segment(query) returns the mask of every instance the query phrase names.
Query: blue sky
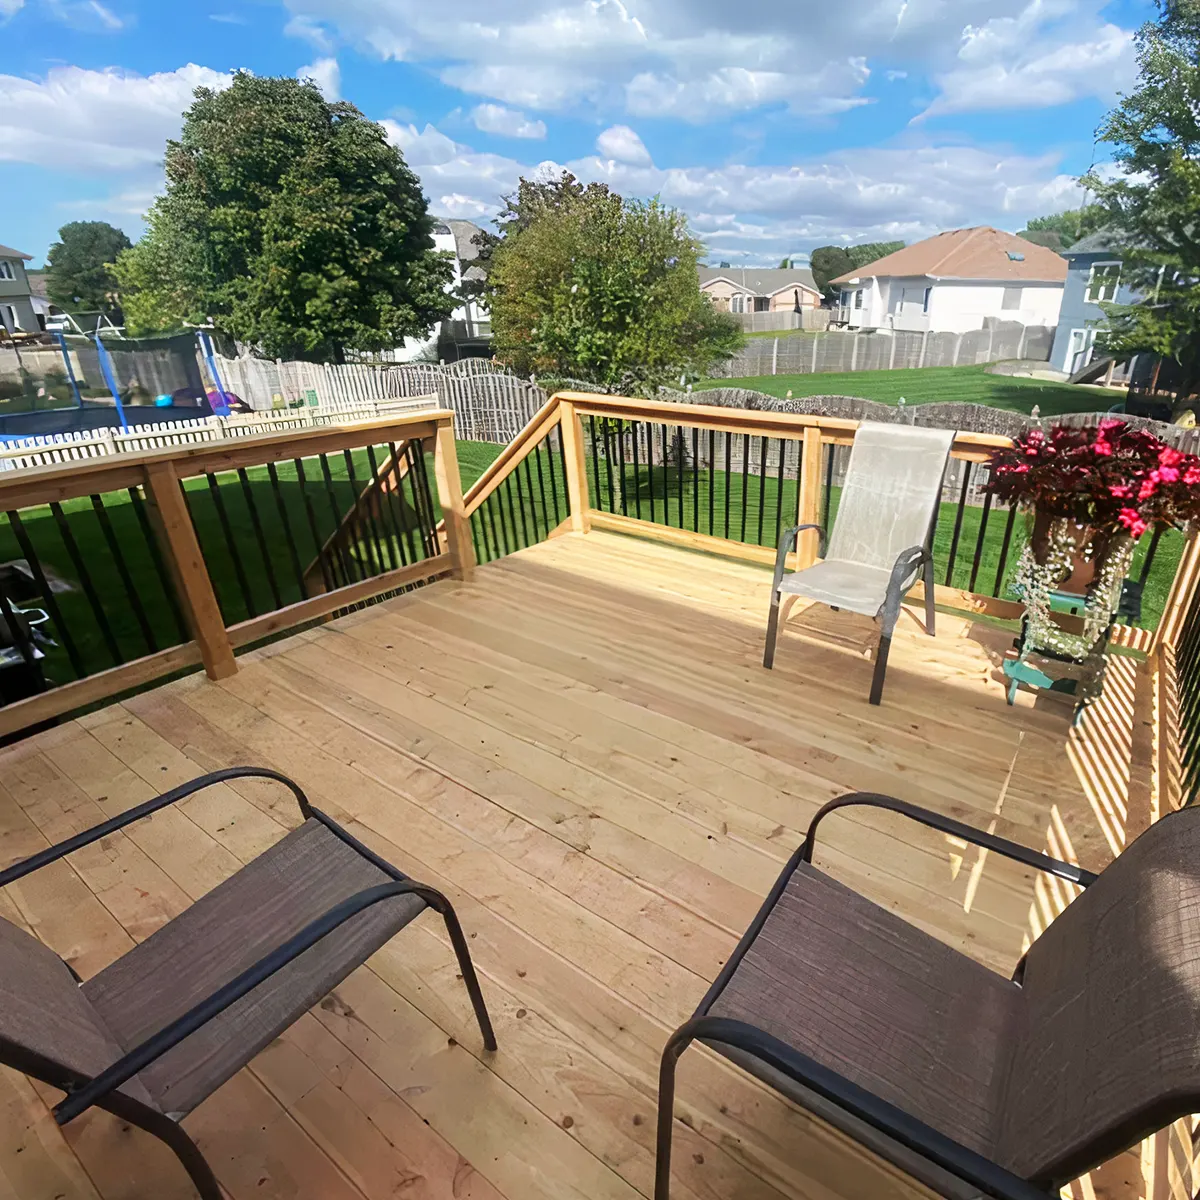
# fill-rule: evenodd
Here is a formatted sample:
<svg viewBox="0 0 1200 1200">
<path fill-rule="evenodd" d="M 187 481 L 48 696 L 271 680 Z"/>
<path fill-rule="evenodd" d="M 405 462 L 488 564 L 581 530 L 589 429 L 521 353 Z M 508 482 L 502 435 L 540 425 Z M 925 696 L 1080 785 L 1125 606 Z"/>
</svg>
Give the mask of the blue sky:
<svg viewBox="0 0 1200 1200">
<path fill-rule="evenodd" d="M 862 0 L 850 5 L 804 0 L 461 0 L 450 6 L 399 0 L 0 0 L 0 241 L 42 259 L 60 224 L 75 219 L 108 219 L 137 238 L 143 213 L 161 186 L 161 156 L 196 85 L 220 86 L 237 67 L 261 74 L 305 74 L 382 122 L 420 176 L 435 213 L 486 221 L 519 176 L 557 163 L 633 196 L 659 195 L 686 211 L 714 261 L 770 265 L 824 243 L 924 237 L 945 228 L 984 223 L 1018 230 L 1028 217 L 1078 204 L 1076 177 L 1106 153 L 1092 141 L 1098 121 L 1134 78 L 1132 32 L 1155 12 L 1151 0 Z"/>
</svg>

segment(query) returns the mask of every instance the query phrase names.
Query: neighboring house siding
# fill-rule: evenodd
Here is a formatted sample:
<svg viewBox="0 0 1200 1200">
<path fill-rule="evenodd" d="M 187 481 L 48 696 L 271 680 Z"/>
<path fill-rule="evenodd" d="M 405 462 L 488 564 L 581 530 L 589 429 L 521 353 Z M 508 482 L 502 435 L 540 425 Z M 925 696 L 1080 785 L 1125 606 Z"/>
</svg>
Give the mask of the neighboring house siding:
<svg viewBox="0 0 1200 1200">
<path fill-rule="evenodd" d="M 859 287 L 843 289 L 842 299 L 852 328 L 964 333 L 982 328 L 988 319 L 1037 326 L 1056 326 L 1063 292 L 1061 284 L 1024 281 L 939 280 L 927 277 L 885 277 L 866 280 Z M 861 308 L 855 306 L 855 296 L 860 291 L 864 294 Z"/>
<path fill-rule="evenodd" d="M 768 296 L 757 294 L 748 286 L 743 287 L 734 282 L 718 278 L 701 285 L 701 291 L 711 297 L 715 308 L 722 311 L 732 311 L 734 296 L 744 297 L 744 312 L 765 311 L 793 311 L 795 307 L 795 291 L 799 290 L 801 307 L 806 308 L 817 308 L 820 303 L 820 296 L 799 283 Z M 755 299 L 760 301 L 759 306 L 754 303 Z"/>
<path fill-rule="evenodd" d="M 1103 308 L 1089 296 L 1089 285 L 1093 280 L 1093 268 L 1120 261 L 1112 251 L 1068 254 L 1069 265 L 1063 300 L 1050 360 L 1052 366 L 1071 374 L 1087 362 L 1087 351 L 1093 346 L 1097 328 L 1104 320 Z M 1123 304 L 1135 303 L 1139 297 L 1121 278 L 1115 294 L 1115 302 Z"/>
<path fill-rule="evenodd" d="M 27 332 L 37 332 L 41 328 L 32 307 L 30 288 L 23 263 L 20 259 L 0 258 L 0 279 L 0 307 L 0 323 L 10 315 L 17 329 Z"/>
</svg>

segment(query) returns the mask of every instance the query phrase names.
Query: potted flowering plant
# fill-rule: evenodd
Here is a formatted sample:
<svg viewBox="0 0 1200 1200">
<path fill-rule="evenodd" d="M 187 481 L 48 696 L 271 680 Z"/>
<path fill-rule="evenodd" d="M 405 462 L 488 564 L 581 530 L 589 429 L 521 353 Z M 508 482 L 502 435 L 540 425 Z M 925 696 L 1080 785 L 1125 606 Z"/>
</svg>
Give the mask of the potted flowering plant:
<svg viewBox="0 0 1200 1200">
<path fill-rule="evenodd" d="M 1092 429 L 1056 425 L 1046 432 L 1035 427 L 992 455 L 987 491 L 1006 502 L 1033 510 L 1033 528 L 1014 581 L 1025 601 L 1030 634 L 1035 645 L 1077 657 L 1088 652 L 1111 622 L 1136 541 L 1150 526 L 1176 524 L 1200 518 L 1200 458 L 1176 450 L 1152 434 L 1110 418 Z M 1066 636 L 1050 621 L 1049 594 L 1056 589 L 1086 596 L 1084 634 Z"/>
</svg>

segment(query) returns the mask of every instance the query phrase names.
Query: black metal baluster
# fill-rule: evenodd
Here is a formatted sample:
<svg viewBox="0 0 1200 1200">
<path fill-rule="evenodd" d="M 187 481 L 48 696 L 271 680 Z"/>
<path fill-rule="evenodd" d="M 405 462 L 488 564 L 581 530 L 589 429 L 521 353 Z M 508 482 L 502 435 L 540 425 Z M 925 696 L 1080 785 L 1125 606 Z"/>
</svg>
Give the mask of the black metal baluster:
<svg viewBox="0 0 1200 1200">
<path fill-rule="evenodd" d="M 605 449 L 605 465 L 608 493 L 608 512 L 615 512 L 614 486 L 613 471 L 613 456 L 612 452 L 610 422 L 608 418 L 601 418 Z M 599 487 L 599 479 L 597 479 L 597 487 Z"/>
<path fill-rule="evenodd" d="M 272 562 L 270 553 L 253 495 L 253 490 L 245 468 L 239 468 L 237 472 L 243 494 L 250 517 L 252 528 L 263 563 L 269 586 L 276 609 L 283 608 L 283 602 Z"/>
<path fill-rule="evenodd" d="M 515 524 L 511 529 L 505 511 L 503 490 L 500 484 L 493 494 L 496 504 L 496 511 L 500 520 L 500 525 L 503 533 L 504 551 L 506 555 L 513 552 L 516 548 L 516 535 Z"/>
<path fill-rule="evenodd" d="M 427 470 L 424 443 L 419 440 L 410 440 L 408 444 L 408 453 L 410 460 L 410 479 L 414 497 L 414 506 L 420 515 L 422 540 L 428 557 L 434 557 L 440 552 L 436 531 L 436 522 Z"/>
<path fill-rule="evenodd" d="M 660 427 L 661 431 L 662 463 L 663 501 L 663 523 L 669 526 L 670 481 L 669 462 L 668 427 L 664 422 Z"/>
<path fill-rule="evenodd" d="M 125 661 L 109 624 L 107 616 L 62 509 L 58 502 L 51 502 L 50 509 L 60 536 L 85 595 L 91 607 L 103 640 L 115 665 L 120 665 Z"/>
<path fill-rule="evenodd" d="M 977 578 L 979 572 L 982 554 L 986 538 L 986 534 L 993 498 L 989 492 L 985 497 L 985 501 L 981 515 L 979 535 L 977 541 L 968 588 L 969 592 L 974 592 L 976 588 Z"/>
<path fill-rule="evenodd" d="M 731 445 L 733 435 L 727 431 L 723 434 L 725 445 L 724 501 L 724 535 L 727 541 L 730 537 L 730 495 L 732 488 L 731 482 L 732 466 L 732 456 Z"/>
<path fill-rule="evenodd" d="M 62 644 L 75 675 L 79 678 L 85 677 L 86 670 L 75 642 L 71 635 L 29 536 L 23 525 L 18 511 L 10 510 L 7 515 L 18 544 L 40 593 L 42 605 L 51 618 L 57 640 Z M 185 628 L 183 634 L 185 641 L 188 635 Z"/>
<path fill-rule="evenodd" d="M 838 449 L 836 445 L 830 444 L 824 447 L 826 458 L 822 516 L 821 520 L 822 528 L 827 538 L 829 533 L 831 504 L 835 461 L 835 455 Z M 798 491 L 800 484 L 800 471 L 803 467 L 798 467 Z M 798 459 L 798 464 L 802 463 L 802 453 Z"/>
<path fill-rule="evenodd" d="M 741 500 L 740 542 L 746 542 L 747 519 L 748 475 L 750 455 L 751 438 L 750 434 L 742 434 Z"/>
<path fill-rule="evenodd" d="M 400 540 L 395 511 L 392 505 L 390 490 L 385 486 L 386 476 L 380 474 L 374 447 L 368 444 L 366 450 L 371 479 L 370 487 L 378 505 L 380 526 L 383 530 L 383 544 L 387 552 L 387 560 L 392 571 L 403 565 L 397 558 L 396 548 Z"/>
<path fill-rule="evenodd" d="M 635 508 L 636 518 L 640 520 L 642 515 L 641 500 L 641 488 L 639 454 L 639 449 L 641 434 L 641 422 L 631 422 L 633 434 L 632 445 L 632 454 L 634 470 L 635 502 Z"/>
<path fill-rule="evenodd" d="M 777 480 L 777 502 L 776 523 L 774 545 L 778 546 L 782 533 L 782 519 L 787 449 L 789 443 L 785 439 L 779 438 L 779 464 Z"/>
<path fill-rule="evenodd" d="M 365 575 L 353 552 L 353 547 L 347 545 L 346 528 L 343 524 L 343 517 L 326 455 L 321 453 L 318 457 L 334 524 L 331 545 L 336 551 L 347 583 L 366 579 Z"/>
<path fill-rule="evenodd" d="M 1144 585 L 1150 573 L 1158 548 L 1161 537 L 1165 531 L 1166 527 L 1160 524 L 1155 529 L 1143 560 L 1138 582 Z"/>
<path fill-rule="evenodd" d="M 617 445 L 619 460 L 621 506 L 622 514 L 628 516 L 628 483 L 625 450 L 625 422 L 617 420 Z"/>
<path fill-rule="evenodd" d="M 1001 544 L 1000 558 L 998 566 L 992 595 L 998 598 L 1001 597 L 1005 569 L 1010 549 L 1017 510 L 1016 505 L 1012 505 L 1009 510 L 1009 514 Z"/>
<path fill-rule="evenodd" d="M 599 465 L 596 426 L 596 419 L 594 414 L 588 414 L 588 425 L 593 473 L 593 486 L 597 508 L 603 508 L 603 501 L 600 495 L 601 479 Z"/>
<path fill-rule="evenodd" d="M 26 666 L 36 671 L 37 658 L 32 641 L 23 622 L 19 619 L 12 606 L 4 587 L 0 584 L 0 617 L 9 631 Z"/>
<path fill-rule="evenodd" d="M 647 459 L 650 521 L 655 523 L 656 519 L 655 509 L 656 501 L 654 485 L 654 426 L 647 421 L 646 425 L 647 437 Z"/>
<path fill-rule="evenodd" d="M 514 472 L 507 476 L 503 482 L 502 487 L 509 509 L 509 513 L 515 538 L 519 538 L 518 549 L 522 549 L 530 545 L 523 507 L 520 501 L 520 493 L 519 478 L 517 482 L 517 499 L 514 504 L 513 492 Z"/>
<path fill-rule="evenodd" d="M 403 453 L 399 450 L 394 442 L 388 442 L 389 458 L 391 473 L 395 481 L 395 499 L 401 518 L 405 517 L 405 507 L 408 503 L 404 489 L 406 477 L 412 473 L 411 443 L 405 443 Z M 422 556 L 418 552 L 414 530 L 407 520 L 401 520 L 404 537 L 400 544 L 401 558 L 405 565 L 419 561 Z M 420 525 L 421 516 L 415 501 L 408 507 Z M 409 479 L 409 488 L 415 497 L 415 482 Z M 408 464 L 408 473 L 402 473 L 401 467 L 402 462 Z M 407 558 L 404 552 L 407 546 Z"/>
<path fill-rule="evenodd" d="M 321 572 L 326 592 L 334 590 L 337 586 L 333 565 L 326 557 L 311 497 L 308 490 L 308 482 L 302 460 L 296 457 L 293 461 L 311 535 L 313 539 L 315 556 Z"/>
<path fill-rule="evenodd" d="M 692 426 L 692 446 L 693 468 L 692 476 L 693 496 L 693 524 L 692 528 L 694 532 L 699 532 L 699 463 L 700 459 L 699 450 L 699 427 Z"/>
<path fill-rule="evenodd" d="M 966 461 L 963 481 L 957 506 L 955 523 L 953 531 L 945 581 L 946 586 L 951 586 L 965 509 L 965 505 L 974 464 Z"/>
<path fill-rule="evenodd" d="M 551 519 L 547 506 L 542 461 L 543 456 L 542 452 L 545 439 L 535 448 L 533 457 L 535 461 L 538 484 L 538 488 L 543 518 L 547 537 L 557 525 L 557 513 L 554 520 Z"/>
<path fill-rule="evenodd" d="M 711 537 L 714 533 L 715 480 L 716 476 L 716 450 L 715 446 L 716 430 L 709 429 L 709 449 L 707 475 L 708 483 L 708 532 Z"/>
<path fill-rule="evenodd" d="M 160 648 L 117 539 L 100 495 L 92 493 L 90 500 L 126 596 L 129 608 L 133 613 L 149 653 L 156 653 Z"/>
<path fill-rule="evenodd" d="M 272 462 L 267 464 L 268 476 L 276 509 L 284 534 L 285 543 L 289 558 L 297 583 L 299 599 L 305 599 L 308 594 L 297 546 L 286 504 L 282 496 L 276 464 Z"/>
<path fill-rule="evenodd" d="M 144 538 L 155 569 L 157 579 L 165 597 L 182 642 L 190 641 L 192 635 L 177 596 L 174 580 L 169 573 L 162 555 L 157 537 L 151 525 L 139 487 L 130 487 L 128 491 L 135 515 Z"/>
<path fill-rule="evenodd" d="M 488 496 L 483 506 L 491 532 L 492 540 L 496 548 L 495 558 L 501 558 L 508 552 L 501 537 L 502 529 L 498 532 L 495 517 L 495 492 Z"/>
<path fill-rule="evenodd" d="M 516 473 L 524 473 L 524 488 L 527 498 L 523 503 L 523 509 L 527 507 L 529 516 L 533 531 L 533 543 L 541 542 L 544 535 L 539 528 L 538 516 L 535 493 L 533 485 L 533 476 L 528 454 L 518 466 Z"/>
<path fill-rule="evenodd" d="M 206 474 L 210 494 L 212 498 L 241 593 L 249 618 L 259 615 L 251 591 L 249 583 L 234 536 L 218 483 L 214 474 L 210 472 Z"/>
<path fill-rule="evenodd" d="M 381 574 L 386 570 L 377 525 L 370 511 L 370 498 L 368 497 L 364 518 L 362 506 L 366 489 L 360 491 L 351 451 L 345 448 L 343 452 L 352 499 L 350 513 L 351 529 L 355 531 L 359 545 L 365 546 L 364 553 L 367 568 L 373 576 Z"/>
<path fill-rule="evenodd" d="M 760 436 L 759 487 L 758 521 L 757 534 L 757 544 L 762 545 L 764 527 L 765 505 L 766 501 L 765 486 L 767 475 L 767 452 L 768 442 L 766 436 Z"/>
<path fill-rule="evenodd" d="M 683 530 L 685 519 L 685 485 L 686 453 L 686 444 L 682 425 L 678 426 L 675 441 L 677 457 L 677 486 L 679 510 L 679 528 Z"/>
</svg>

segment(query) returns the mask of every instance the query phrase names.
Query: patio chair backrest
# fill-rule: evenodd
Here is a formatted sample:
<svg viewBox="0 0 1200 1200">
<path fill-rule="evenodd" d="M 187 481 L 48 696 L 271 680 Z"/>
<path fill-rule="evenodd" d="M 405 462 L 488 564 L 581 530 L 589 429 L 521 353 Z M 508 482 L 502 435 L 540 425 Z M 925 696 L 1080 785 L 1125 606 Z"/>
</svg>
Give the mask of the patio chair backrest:
<svg viewBox="0 0 1200 1200">
<path fill-rule="evenodd" d="M 38 940 L 6 920 L 0 918 L 0 1061 L 51 1083 L 62 1076 L 62 1070 L 87 1078 L 98 1073 L 121 1056 L 121 1049 L 106 1030 L 61 959 Z M 142 1098 L 141 1088 L 133 1081 L 125 1088 Z"/>
<path fill-rule="evenodd" d="M 944 470 L 955 436 L 954 431 L 862 421 L 856 434 L 826 558 L 891 570 L 900 552 L 926 544 L 936 505 L 940 500 Z"/>
<path fill-rule="evenodd" d="M 1003 1094 L 997 1160 L 1027 1178 L 1058 1182 L 1073 1178 L 1177 1118 L 1200 1111 L 1200 809 L 1187 808 L 1164 818 L 1136 839 L 1047 929 L 1028 952 L 1023 978 L 1024 1004 Z"/>
</svg>

